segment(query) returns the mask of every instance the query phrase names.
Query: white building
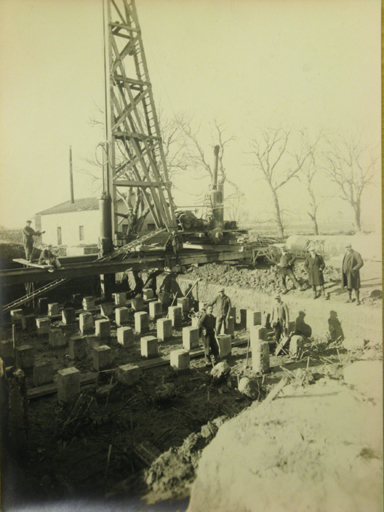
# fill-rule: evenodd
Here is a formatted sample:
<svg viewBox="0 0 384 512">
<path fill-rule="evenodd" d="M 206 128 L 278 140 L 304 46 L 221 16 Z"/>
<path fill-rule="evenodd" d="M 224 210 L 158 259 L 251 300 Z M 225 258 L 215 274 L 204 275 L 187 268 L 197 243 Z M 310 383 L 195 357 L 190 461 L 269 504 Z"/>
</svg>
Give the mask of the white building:
<svg viewBox="0 0 384 512">
<path fill-rule="evenodd" d="M 46 231 L 42 236 L 42 244 L 51 244 L 54 246 L 64 246 L 68 248 L 82 248 L 86 246 L 97 246 L 100 233 L 100 221 L 99 202 L 98 198 L 88 197 L 89 198 L 76 199 L 73 204 L 70 200 L 40 212 L 35 215 L 35 228 L 40 231 Z M 153 219 L 149 212 L 143 224 L 142 232 L 154 230 L 155 226 Z M 127 221 L 124 219 L 119 227 L 119 231 L 127 232 Z M 118 204 L 118 211 L 124 212 L 125 208 L 121 200 Z M 80 251 L 69 250 L 66 254 L 74 254 Z"/>
</svg>

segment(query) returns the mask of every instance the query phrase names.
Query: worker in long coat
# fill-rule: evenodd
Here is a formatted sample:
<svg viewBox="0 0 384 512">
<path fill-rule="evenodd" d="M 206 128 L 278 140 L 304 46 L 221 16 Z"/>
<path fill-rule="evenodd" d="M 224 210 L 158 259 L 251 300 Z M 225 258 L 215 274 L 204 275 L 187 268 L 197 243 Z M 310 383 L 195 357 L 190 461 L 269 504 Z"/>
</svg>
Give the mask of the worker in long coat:
<svg viewBox="0 0 384 512">
<path fill-rule="evenodd" d="M 342 284 L 343 288 L 347 286 L 348 292 L 348 298 L 347 302 L 352 302 L 352 289 L 355 290 L 357 305 L 360 305 L 359 291 L 360 285 L 360 274 L 359 270 L 364 264 L 361 256 L 358 252 L 354 251 L 351 244 L 348 244 L 346 247 L 347 251 L 343 258 L 342 267 Z"/>
<path fill-rule="evenodd" d="M 304 266 L 308 275 L 308 281 L 313 290 L 313 298 L 315 299 L 321 296 L 317 292 L 317 286 L 319 286 L 324 297 L 326 296 L 324 286 L 324 282 L 323 271 L 325 267 L 325 263 L 323 257 L 319 254 L 316 253 L 314 245 L 308 248 L 309 253 L 306 257 L 305 261 Z"/>
</svg>

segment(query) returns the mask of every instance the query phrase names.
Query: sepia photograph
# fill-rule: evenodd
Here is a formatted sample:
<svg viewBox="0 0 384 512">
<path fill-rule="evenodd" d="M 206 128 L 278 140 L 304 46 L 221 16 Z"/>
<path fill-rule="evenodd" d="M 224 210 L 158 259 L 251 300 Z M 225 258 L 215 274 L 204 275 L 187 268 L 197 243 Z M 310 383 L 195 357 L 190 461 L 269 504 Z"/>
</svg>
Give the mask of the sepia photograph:
<svg viewBox="0 0 384 512">
<path fill-rule="evenodd" d="M 382 106 L 382 4 L 377 0 L 0 0 L 0 512 L 383 512 Z"/>
</svg>

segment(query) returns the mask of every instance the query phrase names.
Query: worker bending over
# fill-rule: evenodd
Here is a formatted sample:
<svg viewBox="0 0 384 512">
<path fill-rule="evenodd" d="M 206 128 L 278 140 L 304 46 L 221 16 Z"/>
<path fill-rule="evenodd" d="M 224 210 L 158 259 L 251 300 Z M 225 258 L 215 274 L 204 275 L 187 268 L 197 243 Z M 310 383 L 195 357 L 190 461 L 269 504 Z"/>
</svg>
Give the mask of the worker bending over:
<svg viewBox="0 0 384 512">
<path fill-rule="evenodd" d="M 52 252 L 52 245 L 47 245 L 42 251 L 40 255 L 39 262 L 39 264 L 46 264 L 53 268 L 60 268 L 61 266 L 57 256 Z"/>
<path fill-rule="evenodd" d="M 208 305 L 213 307 L 215 304 L 217 309 L 217 313 L 216 332 L 220 335 L 222 326 L 224 324 L 225 332 L 228 328 L 228 322 L 230 314 L 231 308 L 231 302 L 229 297 L 225 295 L 225 291 L 223 287 L 219 291 L 219 295 L 212 301 Z"/>
<path fill-rule="evenodd" d="M 213 307 L 208 304 L 206 312 L 201 318 L 199 322 L 199 329 L 201 333 L 204 346 L 205 362 L 205 366 L 211 366 L 210 355 L 212 354 L 215 364 L 219 362 L 219 351 L 218 344 L 216 338 L 216 318 L 213 314 Z"/>
</svg>

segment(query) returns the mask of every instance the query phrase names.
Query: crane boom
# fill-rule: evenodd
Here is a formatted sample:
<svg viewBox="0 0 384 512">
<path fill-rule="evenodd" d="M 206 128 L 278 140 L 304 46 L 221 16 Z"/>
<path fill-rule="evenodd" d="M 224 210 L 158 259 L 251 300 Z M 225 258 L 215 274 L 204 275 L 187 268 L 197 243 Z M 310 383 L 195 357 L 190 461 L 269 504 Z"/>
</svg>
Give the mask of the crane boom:
<svg viewBox="0 0 384 512">
<path fill-rule="evenodd" d="M 106 191 L 111 194 L 112 204 L 112 227 L 115 235 L 118 231 L 119 220 L 123 216 L 121 210 L 117 211 L 118 199 L 126 197 L 127 186 L 140 189 L 145 203 L 151 214 L 158 229 L 164 228 L 170 231 L 176 227 L 175 206 L 173 201 L 161 136 L 142 39 L 141 32 L 134 0 L 104 0 L 106 93 L 106 184 Z M 126 199 L 126 218 L 129 214 L 130 201 Z"/>
</svg>

